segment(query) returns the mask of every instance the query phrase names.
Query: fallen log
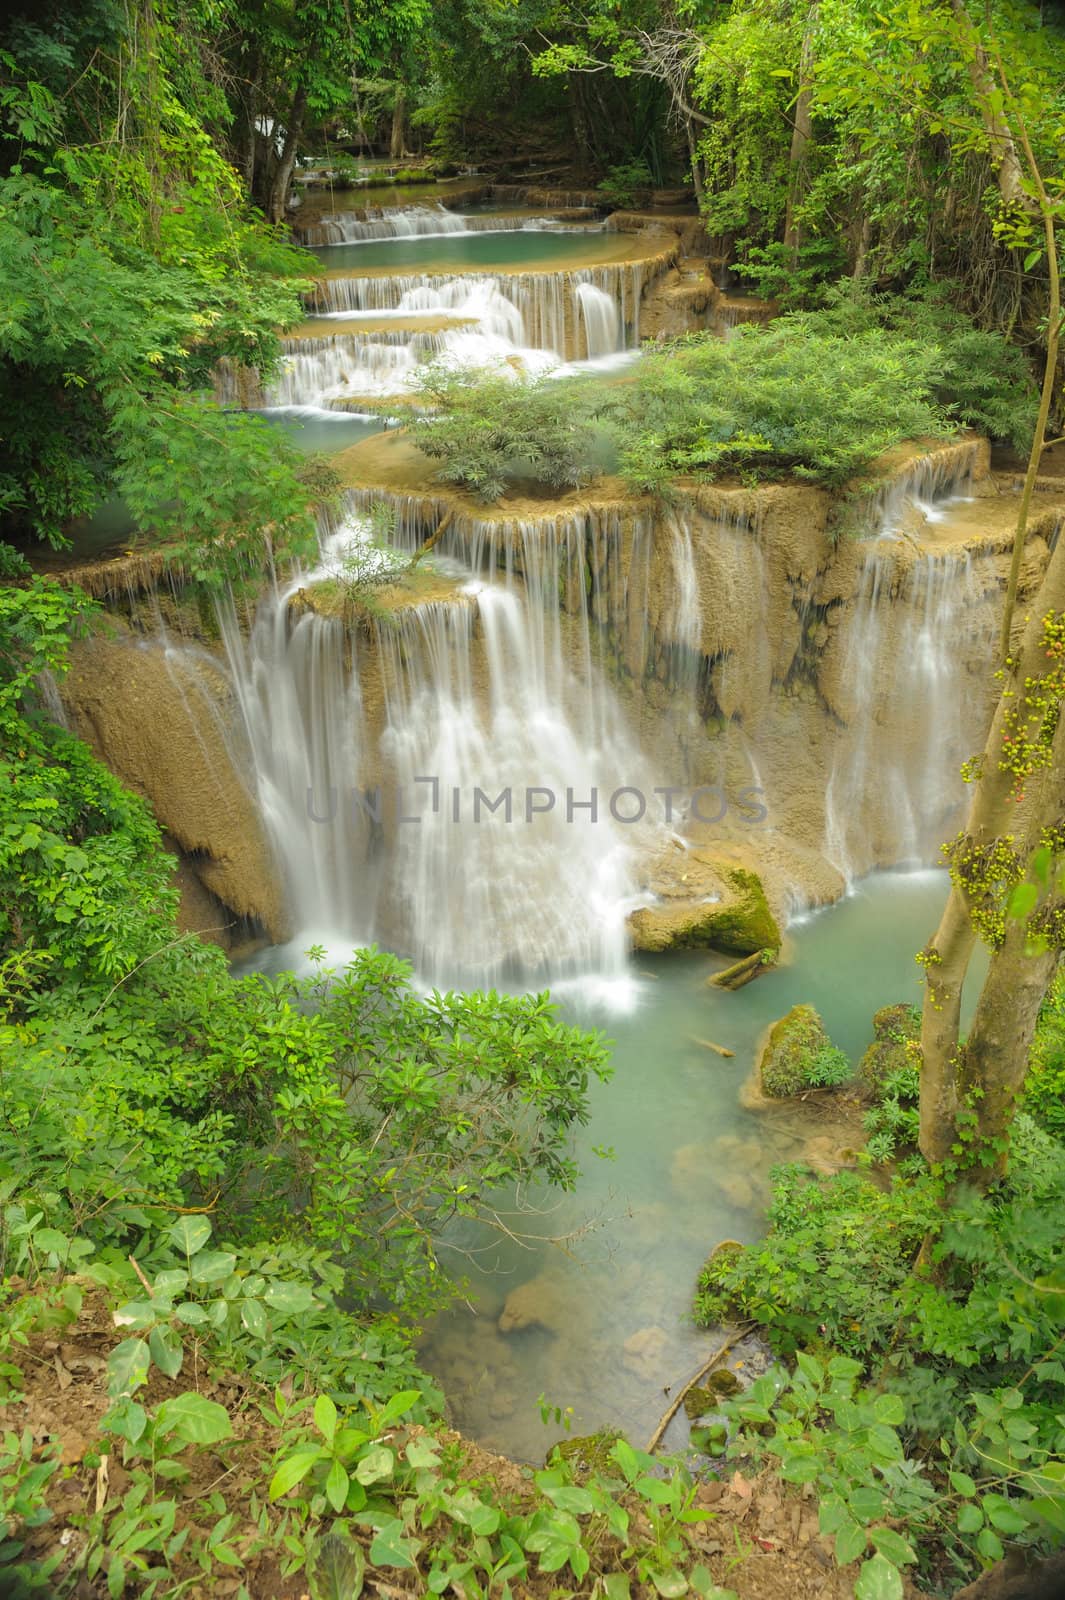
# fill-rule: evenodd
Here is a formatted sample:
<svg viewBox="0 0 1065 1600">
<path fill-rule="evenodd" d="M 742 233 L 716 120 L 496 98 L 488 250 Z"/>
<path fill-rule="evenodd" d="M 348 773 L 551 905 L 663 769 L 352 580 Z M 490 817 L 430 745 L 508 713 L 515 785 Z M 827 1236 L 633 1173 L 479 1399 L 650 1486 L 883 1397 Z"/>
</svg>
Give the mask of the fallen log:
<svg viewBox="0 0 1065 1600">
<path fill-rule="evenodd" d="M 725 1058 L 734 1058 L 735 1052 L 713 1041 L 697 1036 L 689 1036 L 691 1042 L 706 1048 Z"/>
<path fill-rule="evenodd" d="M 771 949 L 764 949 L 745 957 L 719 972 L 715 973 L 705 980 L 707 986 L 718 987 L 733 991 L 742 987 L 776 964 L 777 952 Z"/>
</svg>

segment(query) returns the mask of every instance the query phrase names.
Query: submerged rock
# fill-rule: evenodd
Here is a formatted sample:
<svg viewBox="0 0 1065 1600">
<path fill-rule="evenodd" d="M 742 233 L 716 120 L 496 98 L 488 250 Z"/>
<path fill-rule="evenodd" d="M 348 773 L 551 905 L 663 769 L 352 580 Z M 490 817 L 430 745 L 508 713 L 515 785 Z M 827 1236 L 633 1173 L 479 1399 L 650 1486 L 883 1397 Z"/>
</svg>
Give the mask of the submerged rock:
<svg viewBox="0 0 1065 1600">
<path fill-rule="evenodd" d="M 905 1003 L 898 1003 L 881 1008 L 873 1017 L 874 1038 L 859 1062 L 858 1075 L 862 1088 L 875 1097 L 882 1090 L 887 1079 L 897 1072 L 920 1067 L 920 1017 L 915 1007 Z"/>
<path fill-rule="evenodd" d="M 499 1332 L 506 1335 L 529 1328 L 539 1327 L 553 1333 L 559 1332 L 567 1319 L 566 1295 L 560 1280 L 545 1273 L 528 1280 L 514 1288 L 507 1296 L 497 1323 Z"/>
<path fill-rule="evenodd" d="M 762 1093 L 769 1098 L 783 1098 L 797 1094 L 812 1087 L 828 1086 L 820 1069 L 826 1061 L 834 1065 L 841 1055 L 833 1047 L 817 1010 L 808 1004 L 798 1004 L 772 1027 L 758 1060 L 758 1077 Z"/>
</svg>

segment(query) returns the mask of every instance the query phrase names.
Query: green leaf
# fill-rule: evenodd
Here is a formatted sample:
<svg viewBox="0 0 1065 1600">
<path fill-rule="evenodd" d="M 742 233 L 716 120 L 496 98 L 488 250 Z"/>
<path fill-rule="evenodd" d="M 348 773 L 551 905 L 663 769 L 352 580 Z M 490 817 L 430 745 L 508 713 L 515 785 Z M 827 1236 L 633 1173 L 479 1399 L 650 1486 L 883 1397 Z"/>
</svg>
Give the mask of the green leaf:
<svg viewBox="0 0 1065 1600">
<path fill-rule="evenodd" d="M 976 1546 L 978 1553 L 991 1563 L 1001 1560 L 1004 1554 L 1003 1546 L 997 1534 L 990 1527 L 984 1527 L 976 1541 Z"/>
<path fill-rule="evenodd" d="M 391 1566 L 399 1568 L 412 1568 L 415 1564 L 413 1556 L 415 1544 L 405 1536 L 402 1522 L 398 1519 L 391 1519 L 379 1528 L 371 1545 L 369 1556 L 370 1562 L 375 1565 Z"/>
<path fill-rule="evenodd" d="M 381 1411 L 374 1414 L 374 1420 L 378 1431 L 382 1431 L 408 1412 L 421 1397 L 421 1390 L 398 1391 L 390 1398 Z"/>
<path fill-rule="evenodd" d="M 305 1478 L 324 1453 L 318 1446 L 295 1452 L 280 1464 L 271 1480 L 268 1493 L 271 1500 L 277 1500 L 288 1492 Z"/>
<path fill-rule="evenodd" d="M 1042 259 L 1044 252 L 1042 246 L 1031 250 L 1025 257 L 1023 264 L 1023 270 L 1026 272 L 1031 271 L 1036 264 Z"/>
<path fill-rule="evenodd" d="M 902 1424 L 905 1418 L 905 1407 L 901 1397 L 893 1393 L 885 1393 L 876 1396 L 873 1405 L 874 1414 L 878 1423 L 894 1426 L 898 1426 Z"/>
<path fill-rule="evenodd" d="M 175 1317 L 181 1322 L 187 1325 L 204 1325 L 208 1320 L 208 1312 L 195 1301 L 185 1301 L 178 1304 L 174 1310 Z"/>
<path fill-rule="evenodd" d="M 336 1527 L 318 1544 L 308 1568 L 312 1600 L 358 1600 L 364 1588 L 365 1559 L 362 1548 Z"/>
<path fill-rule="evenodd" d="M 212 1226 L 208 1218 L 202 1215 L 189 1215 L 180 1217 L 169 1230 L 169 1235 L 177 1247 L 188 1256 L 192 1256 L 202 1249 L 211 1235 Z"/>
<path fill-rule="evenodd" d="M 205 1283 L 221 1282 L 233 1273 L 236 1263 L 236 1256 L 229 1252 L 205 1251 L 197 1256 L 191 1264 L 191 1275 L 194 1281 Z"/>
<path fill-rule="evenodd" d="M 897 1566 L 915 1563 L 917 1558 L 912 1546 L 896 1531 L 885 1528 L 875 1528 L 870 1530 L 870 1537 L 875 1548 L 892 1563 Z"/>
<path fill-rule="evenodd" d="M 331 1398 L 327 1395 L 320 1395 L 315 1401 L 313 1414 L 316 1427 L 325 1439 L 327 1444 L 331 1446 L 334 1439 L 338 1417 L 337 1409 Z"/>
<path fill-rule="evenodd" d="M 867 1537 L 866 1530 L 853 1520 L 849 1520 L 836 1531 L 835 1544 L 835 1558 L 838 1565 L 844 1566 L 858 1559 L 866 1551 Z"/>
<path fill-rule="evenodd" d="M 820 1388 L 824 1381 L 824 1370 L 820 1362 L 806 1352 L 801 1351 L 796 1354 L 796 1364 L 800 1372 L 815 1388 Z"/>
<path fill-rule="evenodd" d="M 349 1483 L 348 1473 L 340 1461 L 334 1460 L 331 1466 L 325 1482 L 325 1494 L 334 1511 L 339 1515 L 343 1509 L 347 1498 Z"/>
<path fill-rule="evenodd" d="M 108 1378 L 108 1393 L 113 1397 L 128 1395 L 146 1382 L 150 1365 L 149 1345 L 143 1340 L 130 1338 L 124 1341 L 112 1350 L 107 1360 Z"/>
<path fill-rule="evenodd" d="M 268 1322 L 265 1310 L 261 1302 L 256 1299 L 248 1299 L 241 1302 L 241 1322 L 251 1335 L 259 1340 L 267 1339 L 269 1331 Z"/>
<path fill-rule="evenodd" d="M 232 1427 L 225 1407 L 200 1395 L 190 1392 L 161 1403 L 156 1415 L 156 1431 L 161 1434 L 172 1432 L 187 1444 L 211 1445 L 231 1436 Z"/>
<path fill-rule="evenodd" d="M 310 1310 L 314 1303 L 313 1292 L 308 1286 L 281 1282 L 271 1282 L 263 1293 L 264 1301 L 281 1316 L 293 1316 L 300 1315 Z"/>
<path fill-rule="evenodd" d="M 681 1572 L 674 1570 L 669 1570 L 664 1572 L 651 1574 L 654 1587 L 657 1593 L 665 1600 L 677 1600 L 688 1593 L 688 1581 Z"/>
<path fill-rule="evenodd" d="M 631 1587 L 629 1578 L 623 1573 L 606 1574 L 602 1580 L 605 1600 L 630 1600 L 631 1594 Z M 692 1586 L 695 1587 L 695 1571 L 691 1575 Z M 696 1593 L 703 1593 L 696 1587 Z M 696 1570 L 706 1571 L 706 1568 Z"/>
<path fill-rule="evenodd" d="M 694 1592 L 702 1600 L 739 1600 L 734 1590 L 717 1585 L 711 1573 L 700 1563 L 689 1574 L 689 1581 Z M 608 1600 L 613 1600 L 608 1590 Z"/>
<path fill-rule="evenodd" d="M 393 1452 L 383 1445 L 371 1449 L 359 1461 L 355 1469 L 355 1478 L 364 1486 L 392 1477 L 395 1459 Z"/>
<path fill-rule="evenodd" d="M 158 1368 L 168 1377 L 175 1378 L 180 1372 L 182 1366 L 183 1352 L 182 1342 L 178 1334 L 168 1326 L 160 1325 L 152 1329 L 148 1341 L 150 1353 Z"/>
<path fill-rule="evenodd" d="M 949 1474 L 949 1480 L 951 1485 L 957 1493 L 965 1497 L 973 1497 L 976 1493 L 976 1485 L 972 1477 L 962 1471 L 954 1470 Z"/>
<path fill-rule="evenodd" d="M 984 1519 L 983 1513 L 979 1505 L 971 1502 L 963 1504 L 958 1508 L 957 1519 L 957 1526 L 959 1531 L 964 1534 L 973 1534 L 983 1527 Z"/>
<path fill-rule="evenodd" d="M 855 1600 L 902 1600 L 904 1590 L 901 1573 L 878 1551 L 871 1559 L 863 1563 L 855 1587 Z"/>
</svg>

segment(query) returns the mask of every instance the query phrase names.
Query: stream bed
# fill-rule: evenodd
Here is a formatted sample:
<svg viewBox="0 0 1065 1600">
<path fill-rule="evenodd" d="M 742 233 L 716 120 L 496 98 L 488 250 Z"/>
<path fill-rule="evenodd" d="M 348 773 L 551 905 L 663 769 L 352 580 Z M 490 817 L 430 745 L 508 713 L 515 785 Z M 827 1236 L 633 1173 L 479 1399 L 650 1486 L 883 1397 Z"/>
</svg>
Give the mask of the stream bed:
<svg viewBox="0 0 1065 1600">
<path fill-rule="evenodd" d="M 572 1411 L 574 1437 L 613 1426 L 643 1444 L 665 1408 L 663 1388 L 685 1380 L 711 1351 L 716 1336 L 688 1320 L 697 1272 L 714 1246 L 726 1238 L 750 1243 L 763 1231 L 770 1168 L 785 1161 L 827 1160 L 858 1138 L 858 1127 L 833 1113 L 831 1097 L 764 1110 L 746 1110 L 740 1098 L 762 1031 L 801 1000 L 818 1008 L 833 1040 L 856 1062 L 872 1038 L 871 1015 L 889 1002 L 921 1000 L 920 969 L 914 959 L 938 923 L 948 883 L 944 872 L 875 874 L 837 905 L 791 924 L 790 961 L 735 994 L 706 988 L 706 976 L 727 962 L 706 952 L 634 958 L 630 989 L 612 997 L 624 1010 L 604 1017 L 596 990 L 558 991 L 569 1019 L 604 1028 L 613 1041 L 614 1080 L 593 1089 L 593 1117 L 580 1136 L 582 1180 L 573 1195 L 548 1196 L 543 1213 L 504 1206 L 504 1223 L 523 1241 L 508 1240 L 486 1226 L 454 1231 L 440 1257 L 449 1270 L 469 1280 L 468 1298 L 437 1318 L 422 1341 L 421 1358 L 446 1391 L 455 1425 L 485 1445 L 517 1459 L 538 1463 L 564 1430 L 541 1421 L 538 1398 Z M 682 1412 L 667 1434 L 666 1446 L 682 1447 L 688 1428 Z M 708 1038 L 735 1051 L 731 1060 L 714 1053 L 698 1041 Z M 614 1152 L 607 1160 L 592 1153 L 605 1146 Z M 562 1248 L 545 1240 L 565 1236 Z"/>
</svg>

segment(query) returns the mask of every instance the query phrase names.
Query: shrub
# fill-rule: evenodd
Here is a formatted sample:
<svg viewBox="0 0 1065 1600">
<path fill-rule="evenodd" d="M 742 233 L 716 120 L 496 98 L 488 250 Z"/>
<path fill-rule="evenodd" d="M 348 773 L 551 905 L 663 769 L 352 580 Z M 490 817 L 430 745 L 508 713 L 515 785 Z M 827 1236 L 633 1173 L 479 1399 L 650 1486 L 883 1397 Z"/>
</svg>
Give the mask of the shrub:
<svg viewBox="0 0 1065 1600">
<path fill-rule="evenodd" d="M 1031 442 L 1038 398 L 1032 373 L 1025 355 L 999 332 L 980 328 L 949 299 L 950 283 L 901 295 L 874 295 L 855 285 L 827 292 L 824 309 L 784 319 L 776 325 L 801 329 L 815 336 L 863 337 L 878 331 L 892 339 L 902 338 L 922 344 L 937 356 L 931 367 L 931 396 L 954 420 L 998 439 L 1009 440 L 1024 454 Z"/>
<path fill-rule="evenodd" d="M 638 487 L 658 491 L 672 475 L 710 478 L 738 471 L 759 479 L 789 474 L 829 485 L 840 485 L 901 439 L 950 434 L 951 422 L 931 394 L 939 376 L 940 351 L 874 330 L 852 337 L 820 333 L 801 325 L 776 323 L 767 328 L 743 327 L 727 343 L 707 334 L 691 336 L 647 355 L 629 384 L 608 395 L 606 409 L 618 430 L 622 472 Z"/>
<path fill-rule="evenodd" d="M 652 173 L 644 159 L 635 159 L 609 168 L 606 176 L 597 186 L 597 191 L 607 205 L 617 209 L 631 208 L 647 198 L 653 183 Z"/>
<path fill-rule="evenodd" d="M 596 474 L 589 463 L 598 438 L 582 386 L 523 376 L 509 368 L 469 371 L 434 362 L 426 368 L 418 392 L 434 409 L 414 422 L 413 433 L 417 445 L 425 453 L 444 462 L 440 477 L 475 491 L 485 502 L 499 499 L 511 480 L 526 477 L 553 489 L 572 488 L 588 481 Z"/>
</svg>

